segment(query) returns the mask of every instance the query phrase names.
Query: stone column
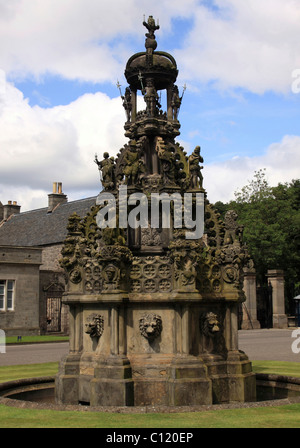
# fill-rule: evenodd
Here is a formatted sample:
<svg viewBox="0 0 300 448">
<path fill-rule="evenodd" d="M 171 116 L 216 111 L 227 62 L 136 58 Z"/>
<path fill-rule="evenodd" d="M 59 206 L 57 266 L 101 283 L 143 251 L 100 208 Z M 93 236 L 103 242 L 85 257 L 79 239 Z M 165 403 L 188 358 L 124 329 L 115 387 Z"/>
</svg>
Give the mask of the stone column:
<svg viewBox="0 0 300 448">
<path fill-rule="evenodd" d="M 111 342 L 110 340 L 111 345 L 110 347 L 111 355 L 118 355 L 119 349 L 118 327 L 118 307 L 116 306 L 112 306 L 111 311 Z"/>
<path fill-rule="evenodd" d="M 131 122 L 135 122 L 136 121 L 137 105 L 137 93 L 136 89 L 131 89 L 131 99 L 132 105 L 131 118 Z"/>
<path fill-rule="evenodd" d="M 190 331 L 189 324 L 189 307 L 190 306 L 187 305 L 183 306 L 182 315 L 182 353 L 185 355 L 189 355 L 190 346 L 189 345 L 189 329 Z"/>
<path fill-rule="evenodd" d="M 260 329 L 260 324 L 257 318 L 257 307 L 256 284 L 256 273 L 254 269 L 244 268 L 244 283 L 243 288 L 246 297 L 246 301 L 242 304 L 243 316 L 243 320 L 241 328 L 244 330 L 253 329 Z"/>
<path fill-rule="evenodd" d="M 284 272 L 281 270 L 268 270 L 267 277 L 272 287 L 272 293 L 273 315 L 273 328 L 288 328 L 288 323 L 287 316 L 285 313 L 285 308 L 284 285 Z"/>
<path fill-rule="evenodd" d="M 172 121 L 173 119 L 173 112 L 171 102 L 172 104 L 172 96 L 173 88 L 173 84 L 170 84 L 167 88 L 167 117 L 168 121 Z"/>
</svg>

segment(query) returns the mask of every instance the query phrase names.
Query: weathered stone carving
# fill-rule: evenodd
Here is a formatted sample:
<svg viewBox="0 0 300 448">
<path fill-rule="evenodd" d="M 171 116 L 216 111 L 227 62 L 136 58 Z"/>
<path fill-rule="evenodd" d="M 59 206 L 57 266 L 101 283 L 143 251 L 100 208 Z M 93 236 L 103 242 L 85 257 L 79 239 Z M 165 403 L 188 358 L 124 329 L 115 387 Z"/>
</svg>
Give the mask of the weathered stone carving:
<svg viewBox="0 0 300 448">
<path fill-rule="evenodd" d="M 196 279 L 199 267 L 199 263 L 203 255 L 203 243 L 196 240 L 189 240 L 185 239 L 185 234 L 184 230 L 178 230 L 174 232 L 175 239 L 171 242 L 169 247 L 171 260 L 174 262 L 174 276 L 177 283 L 177 287 L 180 288 L 196 289 Z"/>
<path fill-rule="evenodd" d="M 200 154 L 200 146 L 197 146 L 189 157 L 189 164 L 190 184 L 190 188 L 195 189 L 200 188 L 198 187 L 202 188 L 203 184 L 203 177 L 201 171 L 201 169 L 204 167 L 199 165 L 201 164 L 199 163 L 203 163 L 203 158 Z"/>
<path fill-rule="evenodd" d="M 161 243 L 161 238 L 160 231 L 157 229 L 153 228 L 149 225 L 147 229 L 141 229 L 141 244 L 145 246 L 159 246 Z"/>
<path fill-rule="evenodd" d="M 136 185 L 139 179 L 139 175 L 141 170 L 142 164 L 141 165 L 140 155 L 138 150 L 136 141 L 132 140 L 125 154 L 124 160 L 125 164 L 124 170 L 125 180 L 125 184 L 130 185 Z"/>
<path fill-rule="evenodd" d="M 202 331 L 205 336 L 213 337 L 217 335 L 220 331 L 220 325 L 219 320 L 217 314 L 216 314 L 212 312 L 208 312 L 203 314 L 200 319 L 200 326 Z"/>
<path fill-rule="evenodd" d="M 120 150 L 115 160 L 106 153 L 100 162 L 95 158 L 101 175 L 103 190 L 116 200 L 116 224 L 126 214 L 127 221 L 133 206 L 127 201 L 132 193 L 144 194 L 149 223 L 140 228 L 123 227 L 124 220 L 114 228 L 101 229 L 97 214 L 105 205 L 94 205 L 82 220 L 77 214 L 70 216 L 61 262 L 68 280 L 64 301 L 70 308 L 70 353 L 63 362 L 57 378 L 59 402 L 76 404 L 81 401 L 90 402 L 91 406 L 198 405 L 225 402 L 254 400 L 255 378 L 245 354 L 238 351 L 236 318 L 239 305 L 244 299 L 241 284 L 243 266 L 251 267 L 246 248 L 241 241 L 242 230 L 233 211 L 226 214 L 224 223 L 208 201 L 203 186 L 202 166 L 203 160 L 198 145 L 189 157 L 175 139 L 179 134 L 178 112 L 182 104 L 176 84 L 178 72 L 176 61 L 170 54 L 156 50 L 157 44 L 154 33 L 159 27 L 151 16 L 144 24 L 147 29 L 145 51 L 131 56 L 126 64 L 125 75 L 128 85 L 122 98 L 126 114 L 125 137 L 129 140 Z M 203 238 L 189 239 L 188 229 L 177 224 L 175 213 L 178 209 L 174 199 L 170 201 L 170 229 L 162 225 L 166 213 L 165 206 L 173 193 L 183 199 L 181 211 L 185 209 L 185 193 L 192 194 L 192 207 L 196 205 L 195 197 L 198 193 L 205 198 L 205 221 Z M 158 193 L 162 202 L 157 209 L 159 228 L 153 228 L 151 193 Z M 107 335 L 99 345 L 95 339 L 103 334 L 103 316 L 108 316 Z M 147 110 L 137 111 L 139 91 L 143 94 Z M 121 200 L 119 186 L 126 184 L 127 197 L 126 206 Z M 183 216 L 180 224 L 188 226 Z M 165 99 L 166 109 L 159 103 Z M 85 333 L 93 338 L 92 345 Z M 162 315 L 165 322 L 162 333 Z"/>
<path fill-rule="evenodd" d="M 175 151 L 173 146 L 169 144 L 164 144 L 162 141 L 158 146 L 158 156 L 161 163 L 162 174 L 163 176 L 163 181 L 165 185 L 171 184 L 175 184 L 175 173 L 176 168 L 175 161 L 176 163 L 175 155 Z"/>
<path fill-rule="evenodd" d="M 226 352 L 225 342 L 224 337 L 222 333 L 222 326 L 221 322 L 220 317 L 217 313 L 209 311 L 201 314 L 200 319 L 200 330 L 202 342 L 202 349 L 204 353 L 217 353 L 220 355 L 224 356 Z"/>
<path fill-rule="evenodd" d="M 90 335 L 91 338 L 99 338 L 102 336 L 104 329 L 104 317 L 98 314 L 94 313 L 88 316 L 86 320 L 85 327 L 85 333 Z"/>
<path fill-rule="evenodd" d="M 123 96 L 122 97 L 123 102 L 123 106 L 125 110 L 127 118 L 127 122 L 129 122 L 131 117 L 132 106 L 131 99 L 131 92 L 129 87 L 126 87 L 125 91 L 125 95 Z"/>
<path fill-rule="evenodd" d="M 177 122 L 178 116 L 178 115 L 181 104 L 182 99 L 180 98 L 179 93 L 178 86 L 175 85 L 173 88 L 172 99 L 171 103 L 173 114 L 173 120 L 176 120 Z"/>
<path fill-rule="evenodd" d="M 100 174 L 100 179 L 104 188 L 109 189 L 113 189 L 115 186 L 115 175 L 114 170 L 115 166 L 113 157 L 110 157 L 108 151 L 103 154 L 104 159 L 101 161 L 98 160 L 97 153 L 95 156 L 95 162 L 98 166 L 98 167 Z"/>
<path fill-rule="evenodd" d="M 149 256 L 147 257 L 134 257 L 132 266 L 130 271 L 131 287 L 131 291 L 139 293 L 142 292 L 167 292 L 171 290 L 172 284 L 172 270 L 169 258 L 167 257 L 156 256 L 154 257 Z"/>
<path fill-rule="evenodd" d="M 153 117 L 158 114 L 159 109 L 161 106 L 159 102 L 159 97 L 156 90 L 154 85 L 154 81 L 151 77 L 146 80 L 146 85 L 144 93 L 144 99 L 146 103 L 147 107 L 147 112 L 150 117 Z"/>
<path fill-rule="evenodd" d="M 243 230 L 243 226 L 240 226 L 237 222 L 238 215 L 237 214 L 234 210 L 230 210 L 226 212 L 224 221 L 225 225 L 225 232 L 224 241 L 225 245 L 232 244 L 240 244 Z"/>
<path fill-rule="evenodd" d="M 79 269 L 74 269 L 70 272 L 69 277 L 71 282 L 75 284 L 77 284 L 81 282 L 82 278 L 81 273 Z"/>
<path fill-rule="evenodd" d="M 139 321 L 140 334 L 151 342 L 155 339 L 161 334 L 162 328 L 162 321 L 161 316 L 158 315 L 153 313 L 149 313 L 142 316 Z"/>
</svg>

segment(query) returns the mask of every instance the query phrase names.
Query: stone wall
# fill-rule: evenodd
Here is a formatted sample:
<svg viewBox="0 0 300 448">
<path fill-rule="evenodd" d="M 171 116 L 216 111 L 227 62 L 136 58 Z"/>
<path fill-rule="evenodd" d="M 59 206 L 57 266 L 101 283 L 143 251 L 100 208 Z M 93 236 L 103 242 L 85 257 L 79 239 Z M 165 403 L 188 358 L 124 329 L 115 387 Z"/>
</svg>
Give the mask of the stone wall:
<svg viewBox="0 0 300 448">
<path fill-rule="evenodd" d="M 60 265 L 59 260 L 62 256 L 61 254 L 62 244 L 57 244 L 55 245 L 45 246 L 43 247 L 42 256 L 42 261 L 41 270 L 55 271 L 59 271 L 63 272 L 63 270 Z"/>
<path fill-rule="evenodd" d="M 0 311 L 0 328 L 5 331 L 6 336 L 15 335 L 20 335 L 39 334 L 39 268 L 42 262 L 42 250 L 38 248 L 18 247 L 10 247 L 0 246 L 0 280 L 14 280 L 13 309 Z"/>
</svg>

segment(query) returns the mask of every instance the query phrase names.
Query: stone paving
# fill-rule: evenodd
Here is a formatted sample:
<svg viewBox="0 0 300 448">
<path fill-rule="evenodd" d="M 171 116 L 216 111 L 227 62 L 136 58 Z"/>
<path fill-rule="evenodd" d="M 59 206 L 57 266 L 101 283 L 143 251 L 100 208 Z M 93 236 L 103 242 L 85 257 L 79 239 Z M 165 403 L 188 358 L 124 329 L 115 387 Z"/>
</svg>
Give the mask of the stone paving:
<svg viewBox="0 0 300 448">
<path fill-rule="evenodd" d="M 300 348 L 300 328 L 299 331 L 299 344 L 297 344 L 296 338 L 292 336 L 293 332 L 298 329 L 292 328 L 287 329 L 271 329 L 249 330 L 241 330 L 238 332 L 239 340 L 239 349 L 245 352 L 248 356 L 250 360 L 269 360 L 293 362 L 300 362 L 300 353 L 293 353 L 292 348 L 292 343 Z M 15 365 L 48 362 L 59 361 L 64 355 L 68 353 L 68 343 L 63 342 L 61 343 L 53 343 L 7 346 L 6 353 L 0 353 L 0 366 L 9 365 Z"/>
<path fill-rule="evenodd" d="M 271 329 L 249 330 L 241 330 L 238 332 L 239 340 L 239 349 L 246 353 L 250 360 L 268 360 L 292 362 L 300 362 L 300 353 L 293 353 L 292 347 L 292 343 L 300 348 L 300 329 L 291 328 L 287 329 Z M 299 330 L 298 337 L 292 337 L 293 332 Z M 299 338 L 299 343 L 297 344 L 296 338 Z"/>
</svg>

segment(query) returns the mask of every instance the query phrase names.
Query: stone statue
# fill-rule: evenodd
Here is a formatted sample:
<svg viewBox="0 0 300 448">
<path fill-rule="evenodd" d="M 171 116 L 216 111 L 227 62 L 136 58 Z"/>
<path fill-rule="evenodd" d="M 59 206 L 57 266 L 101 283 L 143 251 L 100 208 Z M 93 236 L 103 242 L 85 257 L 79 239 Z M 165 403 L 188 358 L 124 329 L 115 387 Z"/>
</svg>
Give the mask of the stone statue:
<svg viewBox="0 0 300 448">
<path fill-rule="evenodd" d="M 144 99 L 146 103 L 147 107 L 147 112 L 150 117 L 154 117 L 155 116 L 157 111 L 161 106 L 159 102 L 159 97 L 155 88 L 153 79 L 149 78 L 146 81 L 146 85 L 144 93 Z"/>
<path fill-rule="evenodd" d="M 171 145 L 165 144 L 167 145 L 159 143 L 158 148 L 158 157 L 160 161 L 163 178 L 163 181 L 167 184 L 174 184 L 175 182 L 175 153 L 174 149 Z"/>
<path fill-rule="evenodd" d="M 173 88 L 171 104 L 173 113 L 173 120 L 176 120 L 176 122 L 178 118 L 178 114 L 181 104 L 181 99 L 179 96 L 179 91 L 177 86 L 175 85 Z"/>
<path fill-rule="evenodd" d="M 199 165 L 201 164 L 199 163 L 203 163 L 203 159 L 201 155 L 200 154 L 200 146 L 197 146 L 189 157 L 188 161 L 189 163 L 190 185 L 192 189 L 202 188 L 203 184 L 203 177 L 201 171 L 201 169 L 204 167 Z"/>
<path fill-rule="evenodd" d="M 237 222 L 238 215 L 237 214 L 234 210 L 230 210 L 226 212 L 224 220 L 225 226 L 225 231 L 224 242 L 226 245 L 231 244 L 240 244 L 242 236 L 243 230 L 243 226 L 240 226 Z"/>
<path fill-rule="evenodd" d="M 131 92 L 129 87 L 126 87 L 125 91 L 125 95 L 121 97 L 123 101 L 123 106 L 125 110 L 127 118 L 127 122 L 129 122 L 131 117 L 132 104 L 131 101 Z"/>
<path fill-rule="evenodd" d="M 137 146 L 136 141 L 131 141 L 128 149 L 125 155 L 124 159 L 125 165 L 124 170 L 125 180 L 125 184 L 130 185 L 134 185 L 136 184 L 138 180 L 138 176 L 140 168 L 140 160 L 139 153 L 137 149 Z"/>
<path fill-rule="evenodd" d="M 102 184 L 105 189 L 111 189 L 113 188 L 115 184 L 114 167 L 114 158 L 109 156 L 109 152 L 105 152 L 103 155 L 104 159 L 101 161 L 98 160 L 97 153 L 95 156 L 95 162 L 98 166 L 98 168 L 100 172 L 100 177 Z"/>
</svg>

